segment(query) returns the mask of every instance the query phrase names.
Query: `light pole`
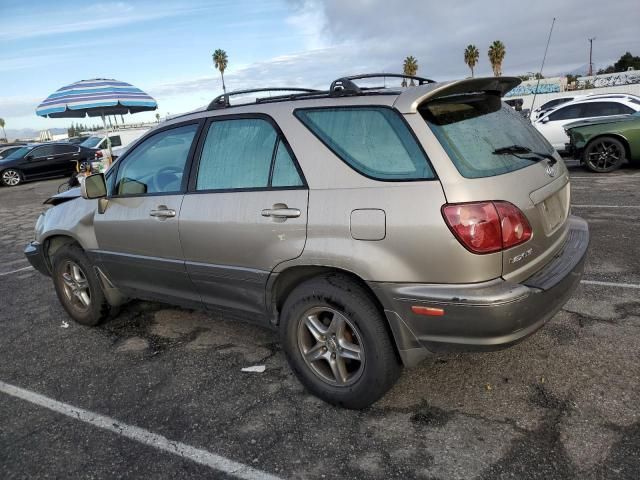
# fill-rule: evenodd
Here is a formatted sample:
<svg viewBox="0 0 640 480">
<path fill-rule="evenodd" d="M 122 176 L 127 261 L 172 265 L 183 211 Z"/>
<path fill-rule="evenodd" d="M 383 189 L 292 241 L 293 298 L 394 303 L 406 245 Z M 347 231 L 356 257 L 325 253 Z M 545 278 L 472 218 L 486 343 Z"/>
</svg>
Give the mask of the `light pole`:
<svg viewBox="0 0 640 480">
<path fill-rule="evenodd" d="M 593 74 L 593 66 L 592 57 L 593 41 L 597 38 L 595 37 L 591 38 L 588 39 L 588 40 L 590 44 L 589 61 L 589 67 L 588 76 L 592 76 Z"/>
</svg>

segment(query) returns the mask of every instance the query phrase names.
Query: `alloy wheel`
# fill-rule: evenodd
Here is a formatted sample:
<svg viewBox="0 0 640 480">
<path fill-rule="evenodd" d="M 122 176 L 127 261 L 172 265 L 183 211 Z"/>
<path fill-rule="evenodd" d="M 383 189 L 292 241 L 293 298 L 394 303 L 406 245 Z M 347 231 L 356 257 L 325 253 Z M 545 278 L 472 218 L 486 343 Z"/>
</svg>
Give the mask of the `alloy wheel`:
<svg viewBox="0 0 640 480">
<path fill-rule="evenodd" d="M 19 184 L 21 180 L 20 174 L 18 171 L 10 169 L 11 170 L 5 170 L 2 174 L 2 180 L 5 185 L 11 186 L 15 186 Z"/>
<path fill-rule="evenodd" d="M 316 307 L 305 312 L 298 322 L 297 341 L 299 350 L 306 364 L 312 372 L 325 382 L 334 386 L 344 387 L 354 384 L 360 377 L 364 369 L 365 359 L 364 348 L 360 333 L 354 323 L 341 313 L 329 307 Z"/>
<path fill-rule="evenodd" d="M 624 153 L 616 143 L 605 141 L 601 141 L 594 145 L 588 154 L 588 163 L 596 170 L 605 170 L 615 165 L 618 165 L 623 157 Z"/>
<path fill-rule="evenodd" d="M 91 303 L 91 296 L 88 282 L 85 274 L 79 265 L 69 259 L 63 266 L 61 276 L 62 274 L 63 287 L 65 295 L 71 304 L 76 308 L 80 310 L 89 310 Z"/>
</svg>

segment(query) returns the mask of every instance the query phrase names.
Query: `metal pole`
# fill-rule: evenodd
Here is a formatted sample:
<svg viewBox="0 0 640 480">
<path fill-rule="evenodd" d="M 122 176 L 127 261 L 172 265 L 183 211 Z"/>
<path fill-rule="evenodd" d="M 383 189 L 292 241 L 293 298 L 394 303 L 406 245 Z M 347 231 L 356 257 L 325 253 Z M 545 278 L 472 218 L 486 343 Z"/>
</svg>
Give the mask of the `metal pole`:
<svg viewBox="0 0 640 480">
<path fill-rule="evenodd" d="M 589 67 L 588 76 L 592 76 L 593 74 L 593 70 L 592 53 L 593 39 L 594 41 L 596 37 L 592 37 L 594 38 L 589 38 L 588 40 L 590 44 L 589 59 Z"/>
<path fill-rule="evenodd" d="M 552 23 L 545 50 L 540 71 L 539 74 L 538 79 L 534 93 L 532 104 L 529 111 L 528 118 L 531 118 L 531 114 L 534 110 L 535 102 L 542 74 L 547 53 L 549 46 L 552 33 L 556 18 L 554 16 Z"/>
</svg>

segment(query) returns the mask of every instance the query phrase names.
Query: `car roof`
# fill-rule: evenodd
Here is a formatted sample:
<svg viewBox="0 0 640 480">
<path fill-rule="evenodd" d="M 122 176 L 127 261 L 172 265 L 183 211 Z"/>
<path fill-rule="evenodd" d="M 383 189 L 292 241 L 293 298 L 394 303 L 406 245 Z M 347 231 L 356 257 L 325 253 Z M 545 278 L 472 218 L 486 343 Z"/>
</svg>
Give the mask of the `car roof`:
<svg viewBox="0 0 640 480">
<path fill-rule="evenodd" d="M 330 88 L 324 91 L 320 90 L 282 87 L 247 90 L 226 93 L 217 97 L 206 107 L 170 118 L 159 125 L 164 126 L 191 120 L 221 115 L 257 113 L 269 114 L 284 107 L 290 110 L 292 105 L 299 108 L 358 105 L 384 105 L 393 107 L 402 113 L 415 113 L 419 105 L 428 100 L 450 95 L 485 92 L 497 93 L 502 96 L 519 84 L 521 80 L 515 77 L 497 77 L 475 78 L 445 82 L 438 82 L 420 77 L 385 73 L 383 74 L 366 74 L 340 78 L 332 82 Z M 419 85 L 410 87 L 365 87 L 357 85 L 356 81 L 373 78 L 391 78 L 416 80 Z M 250 102 L 232 105 L 232 97 L 264 92 L 279 92 L 277 96 L 259 97 Z M 282 90 L 293 93 L 281 94 Z"/>
</svg>

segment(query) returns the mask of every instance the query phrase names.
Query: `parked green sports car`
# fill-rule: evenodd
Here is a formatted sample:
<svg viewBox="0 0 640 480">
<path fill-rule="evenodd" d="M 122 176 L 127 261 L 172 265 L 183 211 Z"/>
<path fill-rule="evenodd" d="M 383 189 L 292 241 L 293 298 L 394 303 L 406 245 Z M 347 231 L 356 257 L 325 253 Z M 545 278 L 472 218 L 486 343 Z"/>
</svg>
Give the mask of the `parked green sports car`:
<svg viewBox="0 0 640 480">
<path fill-rule="evenodd" d="M 630 115 L 620 115 L 603 118 L 573 122 L 565 126 L 565 130 L 570 139 L 567 149 L 575 158 L 580 160 L 587 168 L 595 172 L 603 173 L 610 172 L 620 167 L 625 161 L 640 166 L 640 111 Z"/>
</svg>

